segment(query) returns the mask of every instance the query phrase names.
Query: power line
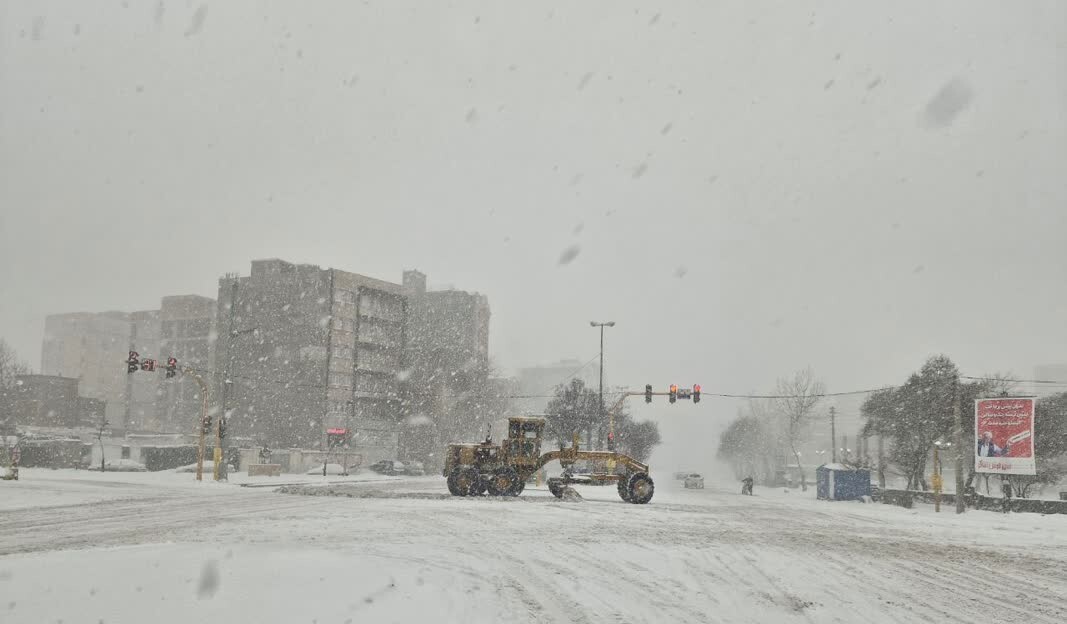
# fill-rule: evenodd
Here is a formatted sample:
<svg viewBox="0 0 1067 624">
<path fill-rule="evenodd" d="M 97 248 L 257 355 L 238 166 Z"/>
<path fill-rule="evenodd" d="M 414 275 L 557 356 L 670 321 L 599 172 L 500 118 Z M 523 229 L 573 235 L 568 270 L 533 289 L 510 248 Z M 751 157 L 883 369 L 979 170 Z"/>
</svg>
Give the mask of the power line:
<svg viewBox="0 0 1067 624">
<path fill-rule="evenodd" d="M 898 388 L 902 386 L 887 386 L 881 388 L 873 389 L 826 393 L 803 395 L 766 395 L 744 394 L 736 394 L 716 393 L 704 391 L 700 392 L 702 396 L 712 396 L 724 398 L 765 399 L 780 399 L 810 397 L 820 398 L 842 396 L 857 395 L 868 394 L 885 390 Z"/>
<path fill-rule="evenodd" d="M 904 385 L 891 385 L 878 388 L 835 392 L 829 392 L 807 395 L 759 394 L 731 393 L 702 391 L 702 396 L 735 399 L 784 399 L 805 397 L 824 398 L 864 395 L 882 391 L 902 388 Z M 301 388 L 319 390 L 334 387 L 327 384 L 313 384 L 297 382 L 290 380 L 231 375 L 230 378 L 253 382 L 257 384 L 276 384 L 291 388 Z M 1030 383 L 1057 386 L 1067 386 L 1067 382 L 1051 380 L 1004 379 L 998 378 L 960 375 L 959 378 L 974 381 L 1003 381 L 1015 383 Z M 363 394 L 379 395 L 385 398 L 393 398 L 401 395 L 405 396 L 434 397 L 438 393 L 407 391 L 399 394 L 386 391 L 362 391 Z M 549 399 L 556 398 L 556 393 L 550 394 L 518 394 L 496 395 L 486 398 L 509 399 Z M 569 380 L 599 357 L 595 356 L 576 369 L 560 383 Z M 219 371 L 209 369 L 186 366 L 185 370 L 218 375 Z"/>
<path fill-rule="evenodd" d="M 978 381 L 991 381 L 1017 383 L 1044 384 L 1060 386 L 1067 386 L 1067 381 L 1045 380 L 1019 379 L 1008 378 L 986 377 L 967 376 L 961 375 L 959 378 Z"/>
</svg>

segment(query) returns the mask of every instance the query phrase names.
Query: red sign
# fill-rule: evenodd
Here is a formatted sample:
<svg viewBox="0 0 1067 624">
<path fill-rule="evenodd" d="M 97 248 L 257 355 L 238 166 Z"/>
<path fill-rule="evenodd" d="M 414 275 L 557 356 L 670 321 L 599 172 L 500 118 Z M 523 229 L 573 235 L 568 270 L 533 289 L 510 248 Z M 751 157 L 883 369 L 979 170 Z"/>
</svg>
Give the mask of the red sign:
<svg viewBox="0 0 1067 624">
<path fill-rule="evenodd" d="M 327 433 L 331 435 L 343 435 L 347 434 L 348 430 L 344 428 L 328 428 Z"/>
<path fill-rule="evenodd" d="M 978 399 L 975 404 L 975 471 L 984 473 L 1036 475 L 1034 447 L 1035 398 L 1000 398 Z"/>
</svg>

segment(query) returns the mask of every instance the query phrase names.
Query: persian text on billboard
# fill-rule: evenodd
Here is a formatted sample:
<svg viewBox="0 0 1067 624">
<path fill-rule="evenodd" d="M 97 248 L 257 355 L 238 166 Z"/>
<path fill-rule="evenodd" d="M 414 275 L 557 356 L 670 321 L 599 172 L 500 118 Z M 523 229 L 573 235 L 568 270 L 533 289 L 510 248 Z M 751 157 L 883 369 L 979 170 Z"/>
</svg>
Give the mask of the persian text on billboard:
<svg viewBox="0 0 1067 624">
<path fill-rule="evenodd" d="M 1034 432 L 1035 398 L 989 398 L 976 400 L 975 411 L 975 472 L 1003 474 L 1030 475 L 1036 474 L 1034 451 Z"/>
</svg>

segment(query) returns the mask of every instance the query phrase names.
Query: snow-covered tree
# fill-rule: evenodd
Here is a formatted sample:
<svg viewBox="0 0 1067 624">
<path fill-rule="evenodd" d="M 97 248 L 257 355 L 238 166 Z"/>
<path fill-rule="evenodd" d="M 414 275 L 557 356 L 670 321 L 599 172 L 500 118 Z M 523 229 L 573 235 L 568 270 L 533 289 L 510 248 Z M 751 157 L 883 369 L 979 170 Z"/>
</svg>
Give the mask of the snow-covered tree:
<svg viewBox="0 0 1067 624">
<path fill-rule="evenodd" d="M 15 424 L 14 419 L 14 396 L 16 377 L 22 375 L 30 373 L 30 368 L 17 354 L 11 346 L 0 337 L 0 436 L 14 435 Z"/>
</svg>

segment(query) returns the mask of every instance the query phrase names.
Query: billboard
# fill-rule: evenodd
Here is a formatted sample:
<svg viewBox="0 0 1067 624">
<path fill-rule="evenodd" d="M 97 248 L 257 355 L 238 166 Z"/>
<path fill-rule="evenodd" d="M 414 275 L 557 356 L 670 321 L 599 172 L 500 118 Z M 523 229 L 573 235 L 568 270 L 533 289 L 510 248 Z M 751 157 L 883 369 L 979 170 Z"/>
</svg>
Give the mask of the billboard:
<svg viewBox="0 0 1067 624">
<path fill-rule="evenodd" d="M 1034 451 L 1034 436 L 1035 398 L 1031 397 L 977 399 L 975 403 L 975 435 L 974 444 L 976 472 L 1015 475 L 1036 475 Z"/>
</svg>

